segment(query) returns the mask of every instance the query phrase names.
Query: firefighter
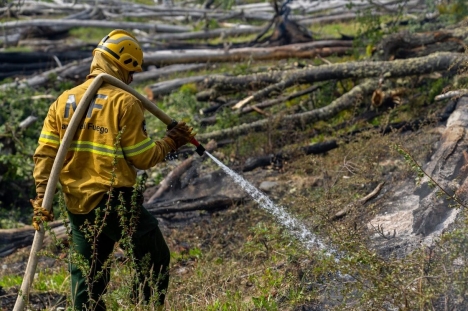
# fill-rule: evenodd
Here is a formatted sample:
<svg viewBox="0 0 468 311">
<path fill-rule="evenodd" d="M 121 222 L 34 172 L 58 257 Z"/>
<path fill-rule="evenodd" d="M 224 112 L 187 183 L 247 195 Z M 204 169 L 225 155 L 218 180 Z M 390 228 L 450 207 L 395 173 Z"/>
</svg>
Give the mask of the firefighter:
<svg viewBox="0 0 468 311">
<path fill-rule="evenodd" d="M 71 294 L 74 310 L 107 310 L 101 297 L 106 291 L 110 275 L 107 259 L 112 255 L 115 243 L 125 236 L 131 226 L 130 219 L 137 219 L 130 243 L 137 268 L 138 276 L 134 292 L 134 297 L 143 297 L 146 302 L 154 302 L 159 310 L 163 310 L 165 295 L 169 280 L 168 271 L 170 252 L 158 226 L 158 222 L 142 205 L 141 193 L 135 196 L 136 169 L 144 170 L 152 167 L 163 160 L 169 152 L 187 143 L 195 135 L 185 123 L 180 122 L 173 128 L 167 131 L 164 138 L 153 142 L 147 135 L 142 103 L 132 95 L 105 82 L 97 92 L 79 126 L 66 156 L 60 178 L 72 234 L 72 251 L 85 261 L 90 269 L 85 275 L 80 266 L 79 260 L 71 260 Z M 142 72 L 143 53 L 137 39 L 126 31 L 118 29 L 103 38 L 94 50 L 90 71 L 85 82 L 61 94 L 50 107 L 41 132 L 38 146 L 33 157 L 35 162 L 34 175 L 37 197 L 31 201 L 34 211 L 33 224 L 37 231 L 41 221 L 50 221 L 54 217 L 41 206 L 50 173 L 61 140 L 76 108 L 87 88 L 98 74 L 107 73 L 130 85 L 134 72 Z M 97 218 L 103 225 L 93 226 Z M 119 223 L 123 218 L 127 220 L 123 225 Z"/>
</svg>

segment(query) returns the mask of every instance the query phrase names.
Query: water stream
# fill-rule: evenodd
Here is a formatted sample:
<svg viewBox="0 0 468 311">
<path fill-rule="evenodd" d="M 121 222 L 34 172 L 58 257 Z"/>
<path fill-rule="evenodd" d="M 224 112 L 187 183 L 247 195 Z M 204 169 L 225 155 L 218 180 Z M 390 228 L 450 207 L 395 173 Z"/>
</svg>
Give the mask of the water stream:
<svg viewBox="0 0 468 311">
<path fill-rule="evenodd" d="M 328 247 L 322 242 L 297 219 L 289 214 L 283 207 L 275 205 L 268 197 L 241 176 L 233 171 L 208 152 L 205 152 L 215 163 L 221 167 L 223 171 L 227 174 L 251 196 L 255 202 L 257 202 L 261 208 L 267 211 L 275 217 L 278 222 L 289 230 L 290 234 L 302 242 L 307 249 L 318 248 L 326 254 L 331 255 L 335 253 L 336 251 Z"/>
</svg>

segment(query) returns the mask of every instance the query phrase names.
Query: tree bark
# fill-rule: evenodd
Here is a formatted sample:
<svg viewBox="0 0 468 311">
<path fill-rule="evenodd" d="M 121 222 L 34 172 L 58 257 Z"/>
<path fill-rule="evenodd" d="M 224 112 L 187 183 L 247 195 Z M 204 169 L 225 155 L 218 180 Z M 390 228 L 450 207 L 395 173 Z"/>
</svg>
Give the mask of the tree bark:
<svg viewBox="0 0 468 311">
<path fill-rule="evenodd" d="M 29 78 L 24 81 L 18 82 L 13 82 L 0 85 L 0 90 L 4 90 L 12 88 L 17 88 L 21 89 L 31 87 L 38 87 L 42 86 L 48 82 L 49 82 L 52 76 L 59 74 L 69 69 L 82 63 L 90 63 L 92 58 L 88 58 L 83 60 L 74 62 L 71 63 L 62 67 L 56 68 L 42 73 Z"/>
<path fill-rule="evenodd" d="M 145 91 L 149 99 L 152 100 L 159 97 L 159 96 L 166 95 L 186 84 L 191 83 L 198 83 L 204 80 L 208 76 L 204 75 L 205 76 L 197 76 L 185 78 L 180 78 L 168 81 L 165 81 L 150 85 L 145 88 Z"/>
<path fill-rule="evenodd" d="M 188 71 L 194 71 L 203 69 L 209 66 L 206 64 L 177 64 L 164 67 L 153 70 L 150 70 L 134 74 L 133 82 L 136 83 L 148 80 L 157 80 L 162 77 L 176 73 Z"/>
<path fill-rule="evenodd" d="M 441 30 L 433 32 L 418 33 L 402 32 L 397 33 L 386 36 L 377 46 L 375 55 L 381 60 L 399 59 L 429 55 L 431 53 L 435 50 L 439 52 L 445 51 L 448 52 L 464 52 L 465 47 L 468 42 L 468 27 L 460 27 L 453 30 Z"/>
<path fill-rule="evenodd" d="M 259 33 L 262 29 L 262 27 L 258 27 L 252 26 L 253 27 L 231 28 L 223 28 L 204 31 L 199 31 L 182 33 L 174 34 L 157 34 L 145 39 L 141 40 L 142 43 L 146 42 L 151 43 L 158 40 L 165 40 L 169 41 L 182 40 L 209 39 L 221 37 L 222 39 L 234 36 Z"/>
<path fill-rule="evenodd" d="M 195 211 L 204 210 L 216 210 L 226 208 L 239 203 L 247 201 L 248 199 L 244 197 L 240 198 L 234 198 L 223 196 L 216 195 L 216 196 L 197 198 L 195 201 L 191 200 L 176 200 L 168 202 L 156 203 L 150 203 L 144 204 L 145 208 L 153 215 L 162 215 L 175 213 Z"/>
<path fill-rule="evenodd" d="M 150 23 L 124 22 L 119 22 L 96 20 L 76 20 L 68 19 L 58 20 L 36 19 L 37 20 L 22 21 L 6 22 L 0 23 L 0 27 L 6 30 L 24 27 L 52 27 L 56 26 L 75 27 L 88 27 L 109 28 L 114 29 L 119 28 L 138 29 L 142 29 L 159 32 L 175 33 L 191 31 L 191 27 L 183 26 L 178 26 Z"/>
<path fill-rule="evenodd" d="M 350 107 L 356 104 L 356 102 L 365 96 L 371 94 L 379 85 L 378 81 L 369 80 L 355 87 L 347 93 L 334 101 L 327 106 L 306 112 L 282 117 L 279 121 L 271 119 L 266 119 L 244 124 L 227 129 L 217 131 L 203 134 L 198 134 L 197 137 L 200 140 L 215 139 L 224 138 L 228 136 L 236 136 L 248 134 L 248 132 L 265 130 L 270 123 L 281 124 L 289 124 L 293 123 L 296 126 L 304 125 L 332 117 L 341 111 Z"/>
<path fill-rule="evenodd" d="M 252 106 L 248 106 L 238 110 L 239 115 L 240 114 L 244 114 L 249 113 L 255 111 L 255 108 L 264 109 L 275 105 L 280 104 L 298 97 L 304 96 L 314 92 L 319 89 L 320 89 L 321 85 L 314 85 L 302 91 L 301 91 L 293 93 L 289 95 L 265 101 L 258 104 Z"/>
<path fill-rule="evenodd" d="M 337 141 L 335 140 L 329 140 L 331 141 L 326 141 L 303 147 L 301 149 L 306 155 L 313 154 L 321 154 L 329 151 L 334 149 L 338 147 Z"/>
<path fill-rule="evenodd" d="M 182 174 L 188 170 L 192 165 L 192 163 L 199 157 L 197 154 L 197 157 L 191 156 L 183 161 L 174 169 L 162 180 L 158 189 L 148 200 L 148 204 L 152 203 L 157 199 L 162 196 L 163 193 L 169 189 L 172 183 L 179 179 Z M 211 152 L 216 149 L 217 146 L 215 141 L 210 141 L 205 147 L 208 152 Z"/>
<path fill-rule="evenodd" d="M 24 37 L 51 36 L 58 34 L 62 34 L 68 31 L 70 27 L 65 26 L 61 25 L 52 25 L 48 27 L 18 27 L 20 30 L 17 29 L 16 24 L 20 21 L 16 21 L 12 22 L 7 22 L 11 26 L 3 28 L 3 36 L 0 36 L 0 42 L 5 46 L 15 46 Z M 100 17 L 101 11 L 97 8 L 88 8 L 82 11 L 65 17 L 64 19 L 55 20 L 59 22 L 72 20 L 84 22 L 82 20 L 96 19 Z M 12 34 L 8 34 L 9 29 L 14 29 L 16 33 Z"/>
<path fill-rule="evenodd" d="M 32 226 L 25 226 L 25 227 L 14 229 L 0 229 L 0 258 L 8 255 L 14 252 L 16 249 L 31 245 L 34 238 L 35 230 Z M 60 220 L 49 223 L 49 227 L 53 229 L 58 228 L 63 225 L 63 220 Z"/>
<path fill-rule="evenodd" d="M 57 67 L 57 61 L 64 66 L 72 61 L 84 59 L 89 56 L 92 52 L 78 51 L 69 51 L 67 52 L 48 53 L 46 52 L 6 52 L 0 54 L 0 77 L 4 78 L 17 75 L 18 76 L 32 75 L 37 72 L 52 68 Z"/>
<path fill-rule="evenodd" d="M 350 78 L 382 77 L 387 78 L 426 74 L 438 71 L 443 71 L 450 70 L 454 72 L 463 66 L 468 59 L 468 55 L 461 53 L 452 53 L 443 52 L 439 53 L 435 53 L 425 57 L 391 61 L 380 61 L 350 62 L 325 65 L 304 69 L 285 71 L 280 71 L 232 77 L 217 75 L 209 76 L 204 82 L 206 87 L 225 90 L 231 90 L 247 89 L 251 84 L 258 85 L 269 83 L 277 83 L 274 85 L 270 86 L 263 90 L 254 93 L 249 101 L 264 97 L 274 91 L 282 92 L 286 88 L 295 84 L 307 83 L 330 80 L 340 80 Z"/>
<path fill-rule="evenodd" d="M 310 58 L 319 55 L 323 57 L 335 54 L 341 55 L 348 52 L 352 46 L 352 42 L 348 41 L 338 41 L 319 41 L 308 43 L 287 45 L 278 47 L 264 48 L 247 48 L 207 50 L 162 51 L 150 52 L 145 55 L 145 65 L 152 65 L 179 64 L 184 63 L 229 62 L 240 61 L 249 59 L 256 60 L 266 60 L 290 58 Z"/>
</svg>

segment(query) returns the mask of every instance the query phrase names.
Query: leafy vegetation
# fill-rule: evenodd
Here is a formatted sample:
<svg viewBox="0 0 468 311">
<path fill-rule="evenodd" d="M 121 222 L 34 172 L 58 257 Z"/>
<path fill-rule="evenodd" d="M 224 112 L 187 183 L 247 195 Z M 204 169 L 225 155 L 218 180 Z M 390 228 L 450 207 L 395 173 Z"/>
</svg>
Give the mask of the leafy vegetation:
<svg viewBox="0 0 468 311">
<path fill-rule="evenodd" d="M 42 97 L 44 90 L 20 89 L 16 90 L 10 90 L 0 93 L 0 144 L 1 148 L 0 157 L 0 173 L 1 177 L 0 182 L 0 206 L 4 209 L 10 209 L 14 207 L 20 209 L 26 205 L 29 198 L 35 197 L 32 175 L 33 164 L 32 160 L 32 156 L 36 147 L 43 120 L 52 101 L 49 97 Z M 20 127 L 20 123 L 29 117 L 34 117 L 38 119 L 29 127 L 24 129 Z M 57 94 L 57 91 L 52 88 L 47 93 Z"/>
<path fill-rule="evenodd" d="M 265 133 L 251 133 L 237 139 L 236 143 L 219 149 L 225 163 L 233 166 L 249 157 L 331 139 L 337 139 L 341 147 L 324 156 L 294 154 L 284 165 L 282 173 L 266 172 L 283 184 L 271 196 L 273 200 L 301 219 L 331 251 L 320 249 L 307 249 L 253 202 L 235 206 L 225 211 L 201 214 L 200 220 L 192 221 L 184 227 L 172 225 L 165 232 L 171 251 L 171 281 L 167 299 L 167 310 L 298 310 L 302 307 L 338 310 L 440 310 L 466 303 L 468 290 L 466 282 L 468 220 L 465 209 L 460 209 L 459 217 L 452 230 L 448 230 L 430 247 L 421 245 L 405 256 L 381 251 L 375 240 L 391 241 L 394 237 L 383 229 L 367 226 L 368 221 L 379 211 L 381 201 L 364 206 L 353 206 L 345 219 L 335 222 L 331 218 L 345 206 L 365 196 L 382 180 L 396 182 L 410 178 L 419 180 L 426 175 L 420 165 L 431 153 L 438 135 L 426 128 L 416 133 L 382 135 L 382 129 L 390 122 L 409 120 L 422 116 L 430 116 L 442 109 L 444 104 L 434 103 L 434 97 L 451 84 L 450 78 L 421 78 L 403 81 L 417 95 L 402 104 L 389 107 L 371 107 L 367 99 L 353 109 L 344 111 L 331 120 L 304 125 L 300 132 L 290 127 Z M 71 86 L 54 81 L 45 90 L 17 89 L 0 94 L 0 168 L 2 178 L 0 182 L 0 228 L 13 228 L 29 222 L 29 199 L 35 195 L 31 173 L 33 165 L 31 157 L 36 145 L 43 119 L 52 100 L 33 96 L 48 94 L 54 96 Z M 259 114 L 240 117 L 227 108 L 219 112 L 217 124 L 203 129 L 198 119 L 199 111 L 209 104 L 197 102 L 196 94 L 199 90 L 196 85 L 188 85 L 158 100 L 158 106 L 176 119 L 187 121 L 200 132 L 227 128 L 247 120 L 256 120 L 265 117 Z M 379 28 L 383 21 L 396 25 L 402 13 L 394 19 L 364 11 L 357 22 L 311 28 L 324 37 L 349 29 L 360 37 L 356 44 L 359 59 L 370 57 L 372 49 L 386 33 L 397 30 L 392 26 L 385 31 Z M 116 247 L 116 256 L 107 263 L 114 271 L 105 300 L 110 310 L 147 310 L 146 305 L 131 303 L 130 296 L 135 266 L 130 253 L 123 257 Z M 53 268 L 41 269 L 33 284 L 35 292 L 53 291 L 69 297 L 70 282 L 67 268 L 70 259 L 80 262 L 80 258 L 69 257 L 68 235 L 41 255 L 56 260 Z M 350 80 L 332 81 L 305 99 L 295 99 L 270 111 L 277 113 L 323 107 L 360 82 Z M 277 63 L 258 62 L 253 64 L 219 65 L 216 72 L 249 73 L 262 66 L 275 67 Z M 460 20 L 454 12 L 466 12 L 466 4 L 461 0 L 436 6 L 441 14 Z M 79 28 L 71 32 L 75 37 L 95 42 L 108 33 Z M 22 276 L 13 273 L 0 275 L 0 287 L 8 289 L 19 286 Z M 163 137 L 165 125 L 148 115 L 148 127 L 153 138 Z M 150 170 L 153 185 L 159 183 L 167 173 L 167 167 Z M 18 124 L 31 114 L 39 119 L 27 130 L 18 130 Z M 366 121 L 354 122 L 356 117 L 379 109 L 384 113 Z M 349 60 L 350 56 L 329 58 L 336 62 Z M 58 197 L 55 207 L 64 210 L 63 202 Z M 368 129 L 355 137 L 351 131 Z M 453 207 L 458 208 L 456 200 L 452 200 Z M 130 241 L 124 239 L 121 243 L 129 245 Z M 309 60 L 310 65 L 321 60 Z M 395 87 L 402 81 L 392 81 Z M 291 88 L 283 94 L 298 90 Z M 239 99 L 247 94 L 238 93 Z M 205 168 L 213 169 L 205 162 Z"/>
</svg>

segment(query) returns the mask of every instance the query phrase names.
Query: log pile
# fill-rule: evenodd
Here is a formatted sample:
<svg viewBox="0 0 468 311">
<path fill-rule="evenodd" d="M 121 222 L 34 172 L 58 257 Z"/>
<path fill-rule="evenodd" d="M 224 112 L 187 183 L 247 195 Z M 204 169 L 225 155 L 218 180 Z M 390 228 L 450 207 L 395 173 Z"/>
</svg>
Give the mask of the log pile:
<svg viewBox="0 0 468 311">
<path fill-rule="evenodd" d="M 65 65 L 74 60 L 81 60 L 89 56 L 93 46 L 83 42 L 63 43 L 62 39 L 75 27 L 122 28 L 135 30 L 139 40 L 145 45 L 146 65 L 166 66 L 170 64 L 228 62 L 235 61 L 325 57 L 331 55 L 339 55 L 349 52 L 352 42 L 332 40 L 312 42 L 313 36 L 305 27 L 312 24 L 354 19 L 359 9 L 367 8 L 378 11 L 371 4 L 356 1 L 351 9 L 346 10 L 347 1 L 319 2 L 286 1 L 282 3 L 240 4 L 227 10 L 193 7 L 150 5 L 122 2 L 115 3 L 101 1 L 96 5 L 86 2 L 69 4 L 61 2 L 23 1 L 16 0 L 0 10 L 0 14 L 12 20 L 0 23 L 3 31 L 0 41 L 3 47 L 20 46 L 47 53 L 46 61 L 39 61 L 33 53 L 30 57 L 23 56 L 23 62 L 4 60 L 0 65 L 5 67 L 0 78 L 26 76 Z M 257 36 L 254 40 L 238 43 L 230 43 L 229 37 L 249 34 Z M 194 44 L 190 40 L 208 40 L 217 38 L 224 41 L 222 45 Z M 228 21 L 241 19 L 247 22 L 258 21 L 266 22 L 264 26 L 234 23 Z M 84 78 L 83 69 L 77 67 L 74 73 L 67 73 L 66 77 Z M 391 11 L 396 1 L 382 1 L 381 7 Z M 205 27 L 201 30 L 193 31 L 193 23 L 204 23 Z M 126 22 L 125 18 L 140 18 L 145 22 Z M 210 26 L 210 21 L 216 21 L 218 28 Z M 410 12 L 417 9 L 409 4 Z M 58 15 L 67 17 L 57 19 Z M 189 48 L 180 51 L 181 47 Z"/>
</svg>

